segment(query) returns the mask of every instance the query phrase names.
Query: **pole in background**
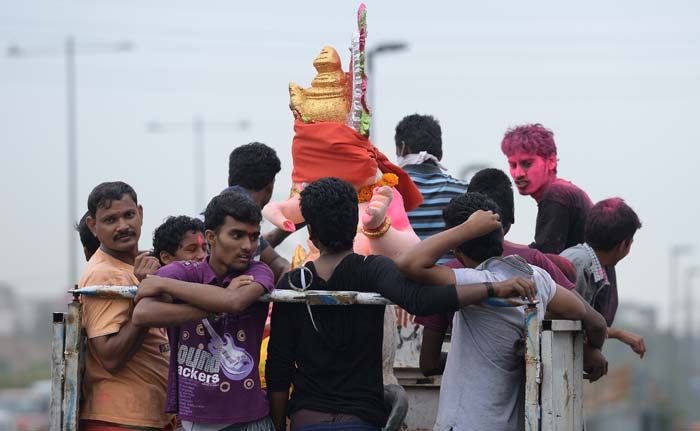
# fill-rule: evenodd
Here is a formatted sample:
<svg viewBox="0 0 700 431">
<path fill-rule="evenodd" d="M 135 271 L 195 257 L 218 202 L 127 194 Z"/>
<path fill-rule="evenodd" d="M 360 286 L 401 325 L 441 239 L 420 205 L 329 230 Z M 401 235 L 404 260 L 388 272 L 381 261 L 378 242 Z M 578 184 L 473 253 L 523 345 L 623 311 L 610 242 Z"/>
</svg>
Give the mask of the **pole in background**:
<svg viewBox="0 0 700 431">
<path fill-rule="evenodd" d="M 66 123 L 66 156 L 67 178 L 68 234 L 66 251 L 68 262 L 68 286 L 72 286 L 78 281 L 77 270 L 77 259 L 76 248 L 78 237 L 73 227 L 80 217 L 77 213 L 78 143 L 77 96 L 77 82 L 75 60 L 77 53 L 74 37 L 68 34 L 64 42 L 64 46 L 61 52 L 64 58 L 65 81 Z M 12 45 L 7 48 L 7 56 L 12 58 L 43 57 L 56 55 L 58 51 L 51 49 L 25 49 L 17 45 Z M 129 51 L 133 49 L 133 43 L 126 41 L 114 43 L 93 45 L 81 50 L 81 53 L 91 54 Z"/>
<path fill-rule="evenodd" d="M 377 79 L 375 59 L 378 54 L 393 52 L 399 52 L 407 49 L 409 45 L 405 42 L 385 42 L 377 45 L 368 50 L 366 54 L 366 65 L 368 73 L 368 90 L 367 88 L 369 102 L 372 118 L 372 131 L 371 135 L 373 144 L 378 147 L 377 141 L 378 141 L 376 114 L 376 95 L 375 97 L 376 87 L 375 80 Z"/>
<path fill-rule="evenodd" d="M 679 260 L 682 255 L 689 255 L 692 251 L 692 247 L 687 244 L 673 244 L 669 251 L 669 283 L 668 292 L 669 296 L 668 327 L 670 350 L 672 352 L 678 352 L 678 336 L 682 335 L 680 333 L 676 334 L 676 326 L 674 316 L 679 315 L 676 309 L 676 297 L 679 297 L 681 290 L 679 287 Z M 679 360 L 678 355 L 670 354 L 667 361 L 668 367 L 668 376 L 670 380 L 670 398 L 674 406 L 679 406 L 681 401 L 680 392 L 681 386 L 680 379 Z M 681 304 L 679 299 L 678 304 Z"/>
<path fill-rule="evenodd" d="M 244 119 L 232 122 L 217 122 L 207 121 L 202 115 L 198 114 L 193 117 L 192 122 L 171 122 L 167 123 L 156 121 L 151 121 L 146 123 L 146 130 L 151 133 L 159 133 L 189 131 L 192 133 L 193 155 L 194 209 L 195 212 L 202 211 L 206 204 L 206 133 L 211 130 L 222 131 L 220 130 L 243 131 L 250 129 L 250 122 Z"/>
</svg>

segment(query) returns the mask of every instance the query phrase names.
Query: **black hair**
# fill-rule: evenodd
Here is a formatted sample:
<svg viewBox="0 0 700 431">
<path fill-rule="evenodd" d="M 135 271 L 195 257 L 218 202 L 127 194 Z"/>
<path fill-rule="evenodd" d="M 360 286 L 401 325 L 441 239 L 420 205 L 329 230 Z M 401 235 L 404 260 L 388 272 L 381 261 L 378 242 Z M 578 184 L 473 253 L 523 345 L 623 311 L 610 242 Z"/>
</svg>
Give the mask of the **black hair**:
<svg viewBox="0 0 700 431">
<path fill-rule="evenodd" d="M 100 246 L 100 242 L 97 238 L 90 230 L 87 224 L 86 220 L 90 213 L 86 212 L 82 217 L 79 222 L 74 225 L 75 230 L 79 233 L 80 240 L 83 247 L 87 250 L 90 255 L 94 254 Z"/>
<path fill-rule="evenodd" d="M 632 241 L 635 233 L 642 225 L 640 220 L 634 210 L 626 204 L 622 198 L 617 197 L 603 200 L 595 204 L 591 209 L 587 215 L 584 235 L 584 240 L 595 250 L 609 251 L 616 247 L 623 241 L 628 243 Z"/>
<path fill-rule="evenodd" d="M 357 209 L 358 203 L 357 193 L 353 186 L 347 182 L 337 178 L 328 177 L 312 182 L 303 189 L 300 195 L 300 207 L 302 215 L 310 228 L 312 236 L 331 252 L 339 252 L 352 249 L 354 238 L 357 232 L 358 218 L 358 213 Z"/>
<path fill-rule="evenodd" d="M 445 221 L 447 229 L 457 226 L 467 220 L 472 214 L 478 210 L 489 210 L 502 216 L 500 209 L 494 201 L 481 193 L 469 192 L 454 198 L 443 210 L 443 217 Z M 501 229 L 496 229 L 495 231 L 477 238 L 467 241 L 459 245 L 457 249 L 476 262 L 480 263 L 492 257 L 501 256 L 503 252 L 503 237 Z"/>
<path fill-rule="evenodd" d="M 501 222 L 504 227 L 511 226 L 514 222 L 514 201 L 512 183 L 510 179 L 506 173 L 498 169 L 492 168 L 489 168 L 478 171 L 471 179 L 468 187 L 468 191 L 484 194 L 495 202 L 502 211 L 502 215 Z"/>
<path fill-rule="evenodd" d="M 96 186 L 91 192 L 88 198 L 87 204 L 89 215 L 95 219 L 97 209 L 100 208 L 109 209 L 113 200 L 121 200 L 124 195 L 129 195 L 136 205 L 138 205 L 137 194 L 131 186 L 121 181 L 115 181 L 113 182 L 104 182 Z"/>
<path fill-rule="evenodd" d="M 273 182 L 277 173 L 281 170 L 281 162 L 277 155 L 275 150 L 264 144 L 257 142 L 253 142 L 248 144 L 237 147 L 231 153 L 229 157 L 229 172 L 228 183 L 229 187 L 237 185 L 252 191 L 260 191 Z"/>
<path fill-rule="evenodd" d="M 226 216 L 230 216 L 237 221 L 250 224 L 256 224 L 260 223 L 262 219 L 261 210 L 253 200 L 247 195 L 241 192 L 232 191 L 215 196 L 209 203 L 206 208 L 204 214 L 205 220 L 204 224 L 206 229 L 215 231 L 225 223 Z"/>
<path fill-rule="evenodd" d="M 398 148 L 405 143 L 411 153 L 417 153 L 421 151 L 425 151 L 433 155 L 438 159 L 442 159 L 442 147 L 441 128 L 439 122 L 431 116 L 425 115 L 413 114 L 403 118 L 397 125 L 395 129 L 395 143 Z"/>
<path fill-rule="evenodd" d="M 162 224 L 155 229 L 153 236 L 153 255 L 160 260 L 160 252 L 165 251 L 174 256 L 180 247 L 180 243 L 187 233 L 192 231 L 204 233 L 204 224 L 201 220 L 183 215 L 177 217 L 173 216 L 168 217 Z"/>
</svg>

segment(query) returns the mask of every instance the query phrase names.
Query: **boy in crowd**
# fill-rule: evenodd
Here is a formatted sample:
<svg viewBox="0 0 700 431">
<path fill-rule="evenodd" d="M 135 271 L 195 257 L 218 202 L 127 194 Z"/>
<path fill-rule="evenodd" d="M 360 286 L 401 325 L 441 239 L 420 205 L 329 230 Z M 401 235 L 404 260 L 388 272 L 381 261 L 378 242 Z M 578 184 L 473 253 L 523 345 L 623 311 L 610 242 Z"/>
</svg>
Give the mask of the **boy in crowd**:
<svg viewBox="0 0 700 431">
<path fill-rule="evenodd" d="M 524 361 L 514 348 L 524 336 L 524 312 L 522 307 L 496 308 L 481 304 L 463 307 L 456 313 L 453 321 L 452 350 L 448 357 L 441 388 L 438 415 L 434 430 L 481 430 L 486 429 L 521 430 L 524 422 Z M 452 200 L 443 213 L 448 229 L 420 243 L 397 259 L 398 266 L 407 277 L 428 284 L 464 284 L 486 282 L 488 297 L 493 295 L 487 284 L 512 277 L 514 273 L 534 281 L 537 288 L 538 314 L 541 319 L 546 311 L 565 319 L 583 320 L 589 346 L 599 351 L 605 339 L 605 323 L 601 316 L 587 312 L 583 301 L 571 292 L 557 285 L 544 270 L 529 265 L 517 256 L 502 258 L 502 230 L 498 229 L 488 234 L 466 241 L 471 235 L 468 219 L 480 210 L 499 212 L 498 206 L 484 195 L 470 192 Z M 465 268 L 453 269 L 435 263 L 450 248 Z"/>
<path fill-rule="evenodd" d="M 82 296 L 82 322 L 88 337 L 85 373 L 83 380 L 81 415 L 81 429 L 86 431 L 132 429 L 147 430 L 164 429 L 171 424 L 172 415 L 164 413 L 169 347 L 165 331 L 152 327 L 136 327 L 132 317 L 134 302 L 129 299 L 111 299 Z M 79 283 L 80 288 L 91 285 L 136 285 L 138 281 L 134 274 L 134 263 L 137 256 L 143 216 L 142 206 L 138 204 L 136 192 L 129 185 L 119 181 L 98 184 L 88 196 L 88 215 L 86 223 L 90 231 L 99 241 L 100 247 L 90 259 Z"/>
<path fill-rule="evenodd" d="M 424 326 L 419 363 L 422 372 L 425 376 L 442 374 L 445 366 L 447 355 L 442 353 L 442 345 L 449 327 L 453 319 L 453 312 L 437 315 L 416 317 L 415 321 Z M 471 192 L 481 193 L 490 198 L 497 204 L 503 216 L 501 222 L 505 236 L 514 222 L 514 210 L 513 193 L 511 181 L 503 171 L 491 167 L 477 172 L 472 178 L 469 188 Z M 569 290 L 574 289 L 574 285 L 566 277 L 557 266 L 552 263 L 543 253 L 523 245 L 513 243 L 504 239 L 502 256 L 517 255 L 522 257 L 530 264 L 543 269 L 550 275 L 557 284 Z M 458 268 L 462 265 L 456 259 L 446 264 L 453 268 Z"/>
<path fill-rule="evenodd" d="M 501 143 L 501 149 L 507 158 L 512 179 L 521 195 L 530 195 L 537 202 L 538 208 L 535 235 L 535 240 L 530 246 L 544 253 L 558 254 L 568 247 L 581 243 L 583 239 L 586 216 L 593 203 L 584 191 L 572 183 L 557 177 L 557 151 L 552 132 L 539 124 L 528 124 L 508 130 Z"/>
<path fill-rule="evenodd" d="M 577 269 L 576 289 L 580 295 L 605 317 L 608 327 L 608 337 L 617 339 L 630 346 L 634 352 L 643 357 L 647 349 L 642 337 L 629 331 L 611 327 L 618 307 L 618 295 L 615 265 L 629 254 L 637 230 L 641 228 L 641 223 L 636 213 L 620 198 L 611 198 L 599 202 L 592 207 L 588 215 L 585 228 L 585 242 L 562 251 L 561 256 L 569 260 Z"/>
<path fill-rule="evenodd" d="M 204 224 L 201 220 L 182 215 L 182 216 L 171 216 L 153 232 L 153 255 L 159 260 L 160 264 L 164 266 L 176 261 L 201 261 L 207 256 L 207 247 L 204 237 L 205 230 Z"/>
<path fill-rule="evenodd" d="M 261 209 L 270 201 L 274 188 L 275 176 L 281 169 L 281 163 L 274 149 L 264 144 L 257 142 L 253 142 L 236 148 L 230 153 L 229 161 L 228 187 L 220 193 L 225 193 L 236 191 L 244 194 Z M 254 257 L 259 256 L 259 260 L 268 265 L 273 272 L 276 280 L 289 269 L 290 263 L 273 249 L 287 237 L 289 233 L 276 229 L 260 238 L 258 249 L 254 252 Z"/>
<path fill-rule="evenodd" d="M 411 225 L 418 237 L 422 240 L 443 230 L 444 224 L 441 215 L 442 209 L 449 203 L 451 199 L 462 194 L 467 191 L 467 182 L 452 177 L 446 173 L 446 168 L 439 162 L 442 158 L 442 144 L 440 123 L 431 116 L 415 114 L 404 117 L 395 128 L 395 140 L 397 160 L 397 164 L 405 170 L 417 186 L 424 199 L 423 203 L 417 208 L 407 214 Z M 445 262 L 454 257 L 449 251 L 438 263 Z"/>
<path fill-rule="evenodd" d="M 252 259 L 259 242 L 261 214 L 260 209 L 248 196 L 235 191 L 214 197 L 205 210 L 205 236 L 210 248 L 210 255 L 200 262 L 178 261 L 165 266 L 141 283 L 136 298 L 137 304 L 133 318 L 137 325 L 169 327 L 171 352 L 166 411 L 178 413 L 185 430 L 206 431 L 228 429 L 239 431 L 273 430 L 267 399 L 261 388 L 258 367 L 263 330 L 269 304 L 256 301 L 264 294 L 272 291 L 274 282 L 270 267 Z"/>
</svg>

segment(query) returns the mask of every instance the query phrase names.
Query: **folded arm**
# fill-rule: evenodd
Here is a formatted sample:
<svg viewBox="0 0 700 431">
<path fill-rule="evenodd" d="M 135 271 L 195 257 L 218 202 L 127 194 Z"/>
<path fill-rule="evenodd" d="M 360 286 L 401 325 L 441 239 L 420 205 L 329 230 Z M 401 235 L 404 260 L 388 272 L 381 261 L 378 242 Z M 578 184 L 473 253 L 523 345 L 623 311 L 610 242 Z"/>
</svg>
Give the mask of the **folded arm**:
<svg viewBox="0 0 700 431">
<path fill-rule="evenodd" d="M 251 276 L 244 275 L 233 279 L 228 288 L 204 284 L 194 283 L 156 276 L 150 276 L 140 284 L 135 300 L 138 302 L 145 297 L 151 297 L 166 294 L 208 312 L 216 312 L 239 313 L 245 310 L 267 291 L 260 283 L 255 282 Z"/>
<path fill-rule="evenodd" d="M 188 304 L 177 304 L 166 301 L 161 298 L 151 297 L 146 297 L 140 301 L 136 306 L 133 313 L 132 320 L 136 326 L 145 327 L 170 327 L 180 325 L 192 321 L 201 319 L 207 317 L 209 312 Z"/>
</svg>

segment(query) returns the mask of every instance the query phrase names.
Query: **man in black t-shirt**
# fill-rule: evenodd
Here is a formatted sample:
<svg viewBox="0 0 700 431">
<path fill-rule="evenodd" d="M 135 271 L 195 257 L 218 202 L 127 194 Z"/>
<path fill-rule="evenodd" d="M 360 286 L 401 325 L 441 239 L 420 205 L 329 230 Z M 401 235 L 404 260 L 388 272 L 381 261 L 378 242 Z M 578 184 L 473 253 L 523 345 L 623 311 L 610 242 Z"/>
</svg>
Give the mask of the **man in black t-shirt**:
<svg viewBox="0 0 700 431">
<path fill-rule="evenodd" d="M 535 235 L 535 240 L 530 246 L 544 253 L 557 254 L 569 247 L 583 242 L 586 217 L 592 205 L 590 198 L 584 191 L 572 183 L 557 177 L 557 151 L 552 132 L 539 124 L 530 124 L 516 127 L 507 131 L 501 143 L 501 149 L 507 157 L 511 176 L 520 194 L 532 196 L 537 202 L 538 208 Z"/>
</svg>

